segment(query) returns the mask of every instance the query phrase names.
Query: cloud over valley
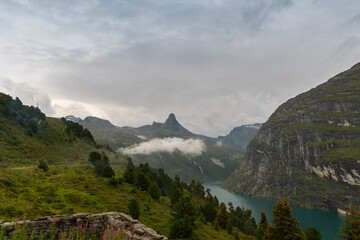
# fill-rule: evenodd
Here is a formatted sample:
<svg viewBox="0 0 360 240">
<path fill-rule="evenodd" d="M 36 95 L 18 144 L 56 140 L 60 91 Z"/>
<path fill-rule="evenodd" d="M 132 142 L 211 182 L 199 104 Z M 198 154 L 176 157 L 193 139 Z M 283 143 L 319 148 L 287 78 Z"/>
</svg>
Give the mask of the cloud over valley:
<svg viewBox="0 0 360 240">
<path fill-rule="evenodd" d="M 117 151 L 121 152 L 127 155 L 143 154 L 146 155 L 161 152 L 165 152 L 172 153 L 178 151 L 185 155 L 196 156 L 200 155 L 206 151 L 206 146 L 203 140 L 199 139 L 183 139 L 174 137 L 172 138 L 165 138 L 161 139 L 157 138 L 144 142 L 137 144 L 131 146 L 126 148 L 122 148 Z"/>
</svg>

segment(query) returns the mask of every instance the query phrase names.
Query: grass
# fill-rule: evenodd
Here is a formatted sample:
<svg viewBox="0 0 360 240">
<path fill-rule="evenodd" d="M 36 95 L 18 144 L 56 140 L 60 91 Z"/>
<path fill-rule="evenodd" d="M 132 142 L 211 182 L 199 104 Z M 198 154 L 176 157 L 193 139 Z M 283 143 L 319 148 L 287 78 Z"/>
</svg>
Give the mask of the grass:
<svg viewBox="0 0 360 240">
<path fill-rule="evenodd" d="M 127 213 L 127 203 L 132 198 L 136 198 L 140 204 L 141 210 L 141 214 L 139 220 L 159 233 L 167 236 L 170 230 L 170 226 L 173 219 L 171 212 L 171 204 L 169 198 L 161 197 L 158 201 L 151 198 L 148 193 L 137 189 L 132 185 L 125 183 L 115 186 L 110 185 L 109 180 L 101 177 L 96 177 L 92 166 L 81 164 L 75 165 L 50 165 L 50 170 L 46 173 L 34 166 L 31 166 L 19 169 L 0 169 L 0 219 L 11 221 L 22 216 L 27 216 L 27 219 L 33 219 L 40 216 L 51 215 L 81 213 L 99 213 L 112 211 L 123 212 Z M 197 239 L 212 239 L 208 236 L 216 236 L 216 239 L 229 239 L 234 238 L 222 230 L 218 232 L 211 227 L 197 221 L 197 228 L 194 233 Z M 123 166 L 113 166 L 117 173 L 122 173 Z M 240 239 L 254 239 L 246 236 L 240 233 Z M 195 200 L 196 204 L 200 204 L 199 200 Z"/>
</svg>

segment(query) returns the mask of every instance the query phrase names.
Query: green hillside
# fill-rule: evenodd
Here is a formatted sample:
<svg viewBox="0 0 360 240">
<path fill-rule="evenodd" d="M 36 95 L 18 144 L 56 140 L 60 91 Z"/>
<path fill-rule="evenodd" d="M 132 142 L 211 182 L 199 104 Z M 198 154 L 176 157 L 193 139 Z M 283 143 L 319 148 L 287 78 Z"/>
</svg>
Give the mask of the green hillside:
<svg viewBox="0 0 360 240">
<path fill-rule="evenodd" d="M 24 216 L 28 219 L 33 219 L 40 216 L 44 216 L 61 214 L 84 213 L 99 213 L 113 211 L 128 213 L 127 204 L 131 198 L 136 198 L 140 205 L 140 221 L 155 230 L 159 233 L 168 236 L 174 218 L 173 218 L 170 198 L 162 196 L 157 200 L 151 197 L 147 191 L 143 191 L 138 187 L 132 184 L 124 183 L 115 186 L 109 183 L 109 179 L 95 176 L 93 167 L 89 165 L 50 165 L 50 170 L 46 173 L 36 167 L 27 167 L 19 169 L 0 169 L 0 219 L 9 221 Z M 195 228 L 193 234 L 193 238 L 198 239 L 234 239 L 226 231 L 221 229 L 216 231 L 210 223 L 203 224 L 198 218 L 194 223 Z M 206 201 L 197 197 L 186 190 L 184 190 L 187 195 L 191 196 L 193 203 L 198 207 Z M 118 165 L 113 168 L 115 168 L 118 176 L 122 176 L 125 165 Z M 240 239 L 254 239 L 253 237 L 245 235 L 238 230 L 234 229 L 234 232 L 238 232 Z"/>
<path fill-rule="evenodd" d="M 215 230 L 213 225 L 214 219 L 207 221 L 204 217 L 202 207 L 209 203 L 214 211 L 218 211 L 219 207 L 218 201 L 206 192 L 201 183 L 193 183 L 188 185 L 178 179 L 172 179 L 161 169 L 157 170 L 150 168 L 148 164 L 133 165 L 129 159 L 125 160 L 120 154 L 112 152 L 110 148 L 102 147 L 96 144 L 91 133 L 79 124 L 63 119 L 48 118 L 37 108 L 29 106 L 24 106 L 18 98 L 14 99 L 4 94 L 0 94 L 0 145 L 1 153 L 0 182 L 0 220 L 10 221 L 21 218 L 34 219 L 39 216 L 79 213 L 97 213 L 113 211 L 129 213 L 128 202 L 135 197 L 140 206 L 140 221 L 158 232 L 167 236 L 174 233 L 171 229 L 178 226 L 175 221 L 183 221 L 183 214 L 179 215 L 184 206 L 191 207 L 192 211 L 185 211 L 192 218 L 185 218 L 192 231 L 191 235 L 193 239 L 230 239 L 235 238 L 224 229 Z M 245 234 L 236 228 L 232 231 L 238 234 L 239 239 L 255 239 Z M 108 168 L 115 170 L 111 175 L 104 177 L 104 171 L 99 174 L 98 170 Z M 41 159 L 47 162 L 48 169 L 42 170 L 38 164 Z M 181 195 L 172 196 L 176 190 L 180 191 Z M 109 161 L 112 166 L 100 165 Z M 257 229 L 252 221 L 251 230 Z"/>
<path fill-rule="evenodd" d="M 89 152 L 96 150 L 97 147 L 90 132 L 78 125 L 74 125 L 60 119 L 46 117 L 38 108 L 31 107 L 23 105 L 18 98 L 14 100 L 10 96 L 0 93 L 0 162 L 3 162 L 10 166 L 18 166 L 35 165 L 41 158 L 51 164 L 80 163 L 87 162 Z M 31 126 L 35 129 L 33 130 L 29 127 Z"/>
</svg>

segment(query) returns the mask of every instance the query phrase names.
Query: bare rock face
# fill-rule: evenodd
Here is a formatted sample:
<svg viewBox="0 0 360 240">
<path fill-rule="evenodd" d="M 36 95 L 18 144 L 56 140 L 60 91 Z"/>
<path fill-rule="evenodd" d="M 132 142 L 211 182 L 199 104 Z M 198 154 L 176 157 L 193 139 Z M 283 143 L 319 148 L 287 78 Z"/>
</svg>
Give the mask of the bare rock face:
<svg viewBox="0 0 360 240">
<path fill-rule="evenodd" d="M 167 237 L 158 234 L 153 230 L 142 224 L 137 220 L 123 213 L 111 212 L 99 214 L 88 214 L 84 213 L 69 215 L 46 216 L 37 218 L 33 221 L 25 220 L 27 221 L 8 222 L 4 223 L 0 222 L 0 227 L 3 231 L 5 237 L 11 237 L 19 226 L 26 225 L 29 237 L 33 234 L 34 239 L 39 239 L 40 233 L 41 231 L 43 233 L 45 238 L 49 236 L 49 229 L 54 226 L 56 234 L 54 235 L 56 240 L 60 233 L 66 234 L 76 227 L 80 227 L 92 232 L 100 239 L 106 229 L 112 227 L 116 229 L 120 228 L 132 239 L 167 240 Z"/>
<path fill-rule="evenodd" d="M 278 108 L 261 128 L 248 147 L 245 161 L 241 163 L 225 183 L 224 187 L 229 190 L 243 195 L 273 200 L 287 198 L 291 203 L 309 207 L 332 210 L 345 209 L 349 203 L 360 204 L 360 63 L 350 69 L 332 78 L 327 82 L 309 91 L 289 100 Z"/>
</svg>

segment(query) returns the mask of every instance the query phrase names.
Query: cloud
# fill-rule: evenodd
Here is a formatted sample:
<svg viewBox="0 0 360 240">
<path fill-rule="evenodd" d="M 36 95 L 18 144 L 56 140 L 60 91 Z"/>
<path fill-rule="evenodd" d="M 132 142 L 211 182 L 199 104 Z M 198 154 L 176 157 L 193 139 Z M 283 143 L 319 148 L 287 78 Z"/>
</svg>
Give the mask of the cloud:
<svg viewBox="0 0 360 240">
<path fill-rule="evenodd" d="M 27 82 L 22 82 L 18 83 L 13 81 L 10 79 L 0 79 L 0 91 L 4 91 L 6 93 L 10 95 L 14 98 L 19 97 L 22 102 L 27 105 L 37 106 L 44 112 L 48 115 L 54 115 L 56 111 L 51 99 L 48 95 L 31 86 Z"/>
<path fill-rule="evenodd" d="M 172 153 L 178 151 L 185 155 L 197 156 L 201 154 L 206 151 L 206 146 L 203 140 L 197 139 L 192 139 L 170 138 L 165 138 L 161 139 L 157 138 L 149 141 L 140 143 L 126 148 L 122 148 L 118 150 L 124 154 L 129 155 L 142 154 L 146 155 L 155 153 L 160 152 L 165 152 Z"/>
<path fill-rule="evenodd" d="M 337 0 L 308 0 L 302 1 L 280 0 L 155 0 L 115 1 L 81 0 L 75 1 L 53 0 L 45 4 L 41 1 L 15 0 L 11 1 L 0 1 L 0 81 L 11 79 L 18 84 L 23 83 L 48 97 L 51 105 L 39 104 L 49 109 L 46 115 L 58 116 L 71 114 L 84 117 L 88 114 L 108 119 L 118 126 L 141 126 L 155 121 L 163 122 L 170 112 L 175 112 L 181 124 L 193 132 L 211 136 L 225 135 L 235 126 L 257 122 L 264 122 L 277 107 L 286 100 L 312 88 L 356 63 L 360 54 L 359 12 L 360 0 L 350 0 L 347 5 Z M 22 97 L 25 89 L 13 87 L 12 95 Z M 33 99 L 29 103 L 37 105 Z"/>
</svg>

